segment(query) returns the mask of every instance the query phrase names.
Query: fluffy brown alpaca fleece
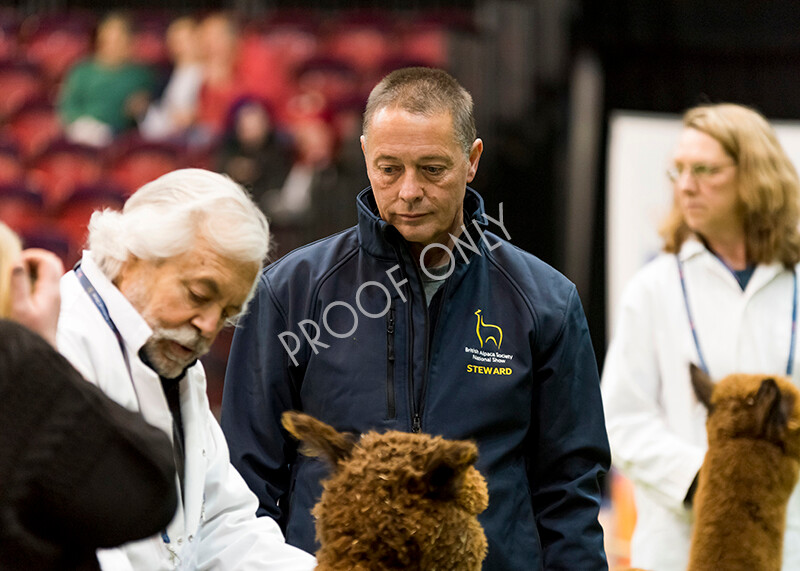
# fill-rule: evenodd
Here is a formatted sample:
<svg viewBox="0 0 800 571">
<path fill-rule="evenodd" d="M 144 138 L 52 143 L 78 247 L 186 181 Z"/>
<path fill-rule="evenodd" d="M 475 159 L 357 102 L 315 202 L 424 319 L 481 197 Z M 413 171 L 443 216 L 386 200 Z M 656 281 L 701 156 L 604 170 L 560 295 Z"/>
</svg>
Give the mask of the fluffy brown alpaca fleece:
<svg viewBox="0 0 800 571">
<path fill-rule="evenodd" d="M 282 418 L 284 427 L 304 444 L 304 453 L 322 456 L 333 466 L 333 474 L 323 482 L 323 492 L 312 513 L 316 519 L 316 533 L 321 546 L 316 555 L 319 571 L 371 571 L 396 569 L 426 571 L 479 571 L 487 550 L 487 541 L 476 516 L 489 505 L 486 482 L 473 465 L 477 459 L 477 447 L 471 442 L 446 440 L 440 437 L 394 431 L 384 433 L 368 432 L 358 441 L 305 414 L 287 411 Z"/>
<path fill-rule="evenodd" d="M 699 476 L 694 502 L 695 519 L 690 552 L 689 571 L 707 571 L 723 569 L 727 571 L 779 571 L 781 567 L 783 539 L 785 529 L 787 503 L 797 481 L 800 462 L 800 394 L 788 379 L 758 375 L 733 374 L 714 385 L 704 372 L 692 365 L 691 378 L 698 397 L 709 410 L 707 422 L 708 448 Z"/>
</svg>

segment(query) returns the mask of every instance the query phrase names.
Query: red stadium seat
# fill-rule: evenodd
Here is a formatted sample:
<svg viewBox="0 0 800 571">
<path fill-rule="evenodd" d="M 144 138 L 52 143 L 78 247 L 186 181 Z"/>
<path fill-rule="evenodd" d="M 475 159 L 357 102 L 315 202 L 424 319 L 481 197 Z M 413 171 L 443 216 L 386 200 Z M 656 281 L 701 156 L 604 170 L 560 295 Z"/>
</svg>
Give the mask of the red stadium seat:
<svg viewBox="0 0 800 571">
<path fill-rule="evenodd" d="M 77 250 L 70 244 L 69 239 L 49 222 L 46 221 L 39 226 L 20 232 L 19 233 L 25 248 L 42 248 L 54 253 L 60 257 L 65 268 L 71 268 L 78 260 L 73 252 Z"/>
<path fill-rule="evenodd" d="M 360 81 L 358 72 L 347 62 L 336 58 L 326 57 L 316 57 L 310 59 L 299 66 L 295 72 L 297 84 L 301 92 L 317 92 L 323 96 L 328 105 L 336 104 L 342 101 L 348 100 L 358 95 Z"/>
<path fill-rule="evenodd" d="M 449 33 L 445 25 L 438 25 L 432 22 L 428 22 L 420 25 L 410 25 L 402 32 L 400 41 L 402 58 L 424 62 L 427 66 L 443 68 L 447 66 L 448 60 Z"/>
<path fill-rule="evenodd" d="M 61 137 L 63 130 L 61 122 L 55 110 L 51 104 L 42 100 L 33 100 L 27 102 L 8 119 L 5 128 L 6 133 L 17 145 L 23 158 L 31 157 L 40 153 L 51 143 Z"/>
<path fill-rule="evenodd" d="M 325 43 L 326 52 L 331 56 L 344 60 L 371 80 L 371 76 L 380 70 L 386 60 L 394 55 L 396 48 L 396 34 L 394 23 L 378 13 L 364 12 L 355 12 L 348 15 L 343 15 L 331 31 Z"/>
<path fill-rule="evenodd" d="M 6 184 L 20 181 L 24 179 L 25 171 L 18 148 L 14 144 L 4 141 L 0 143 L 0 184 Z"/>
<path fill-rule="evenodd" d="M 205 145 L 198 145 L 190 147 L 184 155 L 182 167 L 189 168 L 200 168 L 208 170 L 216 170 L 217 166 L 217 157 L 220 151 L 217 144 L 212 143 Z"/>
<path fill-rule="evenodd" d="M 88 224 L 93 212 L 108 208 L 119 210 L 124 205 L 125 193 L 123 189 L 100 183 L 93 185 L 76 187 L 73 192 L 61 205 L 55 213 L 56 224 L 59 230 L 68 237 L 72 247 L 69 256 L 79 257 L 80 251 L 86 240 Z"/>
<path fill-rule="evenodd" d="M 155 66 L 160 66 L 169 62 L 169 56 L 166 41 L 166 30 L 168 25 L 168 21 L 161 18 L 152 17 L 148 18 L 137 18 L 137 23 L 135 35 L 133 41 L 133 59 L 140 63 Z"/>
<path fill-rule="evenodd" d="M 68 70 L 78 61 L 91 53 L 92 33 L 96 18 L 93 14 L 80 12 L 52 13 L 42 17 L 31 17 L 25 23 L 22 29 L 26 30 L 23 48 L 29 60 L 41 66 L 49 81 L 53 83 L 60 81 Z"/>
<path fill-rule="evenodd" d="M 246 71 L 243 75 L 244 86 L 247 93 L 261 97 L 267 101 L 275 108 L 277 122 L 282 120 L 281 110 L 284 104 L 295 94 L 294 71 L 297 66 L 318 54 L 318 36 L 311 27 L 279 22 L 271 24 L 261 30 L 249 30 L 244 33 L 240 45 L 239 68 Z"/>
<path fill-rule="evenodd" d="M 44 217 L 44 201 L 42 196 L 30 188 L 22 181 L 0 184 L 0 219 L 13 230 L 18 233 L 22 233 L 36 229 L 42 225 Z"/>
<path fill-rule="evenodd" d="M 0 59 L 12 59 L 18 56 L 19 49 L 19 30 L 22 19 L 21 15 L 12 7 L 8 6 L 0 8 Z"/>
<path fill-rule="evenodd" d="M 53 143 L 39 155 L 32 160 L 28 169 L 28 175 L 31 182 L 42 194 L 45 198 L 45 206 L 49 209 L 55 209 L 67 199 L 77 187 L 84 185 L 92 185 L 99 181 L 103 172 L 103 162 L 97 149 L 61 140 Z"/>
<path fill-rule="evenodd" d="M 41 71 L 34 65 L 8 61 L 0 62 L 0 119 L 4 119 L 10 116 L 23 106 L 25 102 L 31 99 L 44 96 L 45 92 Z"/>
<path fill-rule="evenodd" d="M 144 184 L 151 181 L 160 176 L 183 166 L 183 148 L 170 144 L 139 141 L 129 141 L 122 144 L 110 159 L 109 172 L 111 181 L 124 189 L 129 195 Z"/>
</svg>

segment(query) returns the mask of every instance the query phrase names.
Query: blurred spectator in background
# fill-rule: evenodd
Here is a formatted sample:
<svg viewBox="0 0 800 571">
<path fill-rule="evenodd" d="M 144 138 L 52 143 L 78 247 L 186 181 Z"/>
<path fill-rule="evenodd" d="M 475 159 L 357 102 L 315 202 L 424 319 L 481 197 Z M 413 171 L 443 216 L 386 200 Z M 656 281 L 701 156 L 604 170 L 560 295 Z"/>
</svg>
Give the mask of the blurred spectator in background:
<svg viewBox="0 0 800 571">
<path fill-rule="evenodd" d="M 348 205 L 352 200 L 353 189 L 363 189 L 370 185 L 367 175 L 360 139 L 362 132 L 362 117 L 366 101 L 360 97 L 352 97 L 340 101 L 333 106 L 332 121 L 338 143 L 336 153 L 336 158 L 338 173 L 337 187 L 348 189 L 346 198 Z M 347 226 L 353 225 L 357 222 L 352 208 L 347 208 L 348 221 Z"/>
<path fill-rule="evenodd" d="M 295 159 L 281 187 L 270 191 L 263 196 L 260 203 L 262 208 L 271 219 L 276 245 L 276 255 L 280 255 L 325 235 L 319 227 L 320 219 L 330 213 L 320 211 L 322 204 L 318 196 L 336 183 L 336 167 L 334 160 L 336 139 L 332 126 L 322 118 L 308 118 L 294 125 L 292 130 L 296 149 Z"/>
<path fill-rule="evenodd" d="M 292 132 L 296 153 L 290 169 L 284 171 L 281 185 L 268 189 L 259 199 L 260 206 L 271 220 L 275 244 L 274 255 L 278 257 L 295 248 L 354 225 L 357 220 L 351 204 L 356 192 L 369 186 L 360 145 L 361 121 L 361 105 L 343 107 L 333 112 L 330 122 L 326 115 L 305 117 L 292 125 Z M 357 121 L 351 121 L 354 113 Z"/>
<path fill-rule="evenodd" d="M 125 13 L 115 12 L 105 17 L 98 27 L 95 54 L 91 59 L 80 62 L 70 71 L 59 96 L 59 113 L 64 124 L 67 137 L 72 141 L 95 146 L 103 146 L 109 144 L 117 134 L 135 125 L 136 120 L 142 118 L 147 108 L 154 87 L 155 79 L 148 67 L 131 62 L 131 53 L 133 33 L 131 20 Z"/>
<path fill-rule="evenodd" d="M 217 169 L 226 174 L 247 188 L 256 203 L 263 207 L 261 200 L 268 192 L 280 190 L 291 168 L 293 159 L 292 145 L 288 137 L 276 131 L 269 108 L 262 100 L 252 97 L 246 97 L 237 101 L 230 109 L 224 138 L 219 152 Z"/>
<path fill-rule="evenodd" d="M 198 38 L 204 72 L 204 76 L 199 98 L 197 122 L 199 131 L 205 134 L 206 138 L 211 141 L 222 135 L 229 110 L 234 102 L 245 93 L 242 79 L 238 72 L 239 44 L 239 32 L 238 27 L 232 16 L 223 12 L 216 12 L 201 20 L 198 30 Z"/>
<path fill-rule="evenodd" d="M 356 69 L 346 61 L 326 56 L 316 56 L 300 64 L 295 73 L 295 83 L 297 90 L 295 97 L 307 96 L 313 94 L 321 96 L 325 106 L 332 107 L 344 101 L 355 97 L 364 98 L 359 96 L 358 92 L 360 77 Z"/>
<path fill-rule="evenodd" d="M 199 93 L 203 80 L 203 67 L 200 60 L 200 50 L 198 44 L 197 22 L 194 18 L 187 16 L 174 20 L 167 29 L 166 36 L 167 49 L 174 66 L 170 74 L 168 82 L 160 100 L 151 104 L 140 126 L 140 131 L 144 138 L 151 140 L 170 140 L 178 142 L 184 141 L 190 128 L 195 122 Z"/>
</svg>

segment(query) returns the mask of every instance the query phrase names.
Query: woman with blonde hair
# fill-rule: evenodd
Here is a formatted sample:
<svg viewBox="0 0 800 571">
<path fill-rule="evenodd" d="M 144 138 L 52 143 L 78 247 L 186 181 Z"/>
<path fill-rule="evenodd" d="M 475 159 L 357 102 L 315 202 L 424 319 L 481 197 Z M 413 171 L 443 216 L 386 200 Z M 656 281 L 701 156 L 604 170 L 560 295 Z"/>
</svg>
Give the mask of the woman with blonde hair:
<svg viewBox="0 0 800 571">
<path fill-rule="evenodd" d="M 633 483 L 638 518 L 631 545 L 631 565 L 661 571 L 686 569 L 692 524 L 692 500 L 698 472 L 706 451 L 705 409 L 696 400 L 689 378 L 689 363 L 699 365 L 716 381 L 733 372 L 787 375 L 800 385 L 800 367 L 797 363 L 798 263 L 800 256 L 799 210 L 800 186 L 797 173 L 767 120 L 753 109 L 733 104 L 710 104 L 688 109 L 668 174 L 674 188 L 673 206 L 662 227 L 665 252 L 639 271 L 624 292 L 604 367 L 602 389 L 613 462 Z M 794 493 L 789 504 L 783 563 L 785 569 L 800 569 L 800 494 Z"/>
<path fill-rule="evenodd" d="M 715 139 L 731 164 L 737 167 L 737 212 L 743 233 L 746 257 L 753 263 L 768 263 L 778 260 L 789 269 L 800 261 L 800 232 L 798 228 L 798 175 L 771 127 L 761 115 L 748 108 L 733 104 L 693 107 L 684 117 L 684 127 Z M 694 232 L 686 218 L 691 219 L 691 210 L 687 212 L 682 206 L 683 194 L 676 191 L 673 207 L 661 230 L 667 252 L 678 253 L 684 241 Z M 667 172 L 675 184 L 685 169 L 677 164 Z M 709 171 L 708 178 L 717 173 Z"/>
</svg>

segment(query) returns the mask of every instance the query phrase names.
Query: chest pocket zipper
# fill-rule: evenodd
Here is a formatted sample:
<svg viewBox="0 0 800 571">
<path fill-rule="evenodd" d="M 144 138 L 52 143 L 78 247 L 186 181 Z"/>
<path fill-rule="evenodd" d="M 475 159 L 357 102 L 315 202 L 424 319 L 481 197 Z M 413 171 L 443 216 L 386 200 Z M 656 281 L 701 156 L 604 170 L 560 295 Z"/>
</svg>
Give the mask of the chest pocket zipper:
<svg viewBox="0 0 800 571">
<path fill-rule="evenodd" d="M 395 355 L 395 310 L 392 306 L 388 312 L 386 329 L 387 333 L 387 362 L 386 385 L 387 407 L 387 419 L 394 419 L 396 415 L 395 388 L 394 383 Z"/>
</svg>

